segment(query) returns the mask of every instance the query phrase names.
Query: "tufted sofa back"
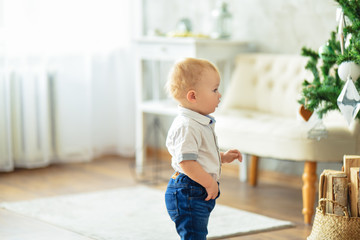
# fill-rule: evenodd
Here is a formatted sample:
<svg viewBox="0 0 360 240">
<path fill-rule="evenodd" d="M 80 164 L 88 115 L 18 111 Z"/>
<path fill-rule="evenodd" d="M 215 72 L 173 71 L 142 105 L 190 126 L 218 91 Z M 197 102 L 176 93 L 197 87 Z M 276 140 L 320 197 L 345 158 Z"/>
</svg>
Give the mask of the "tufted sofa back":
<svg viewBox="0 0 360 240">
<path fill-rule="evenodd" d="M 229 85 L 226 90 L 222 100 L 221 109 L 234 109 L 238 108 L 258 111 L 275 114 L 281 116 L 295 117 L 299 106 L 297 102 L 300 97 L 302 83 L 304 79 L 313 80 L 310 71 L 306 70 L 305 66 L 307 62 L 307 58 L 298 55 L 268 54 L 253 53 L 251 54 L 242 54 L 237 57 L 235 69 Z"/>
</svg>

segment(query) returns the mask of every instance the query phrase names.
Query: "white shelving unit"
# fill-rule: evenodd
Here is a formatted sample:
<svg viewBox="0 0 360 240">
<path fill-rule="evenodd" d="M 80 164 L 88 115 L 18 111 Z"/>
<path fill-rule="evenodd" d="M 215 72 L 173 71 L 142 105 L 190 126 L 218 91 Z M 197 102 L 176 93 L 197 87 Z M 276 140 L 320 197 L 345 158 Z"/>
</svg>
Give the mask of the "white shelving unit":
<svg viewBox="0 0 360 240">
<path fill-rule="evenodd" d="M 219 40 L 195 38 L 175 38 L 153 37 L 151 38 L 141 38 L 135 41 L 136 47 L 136 83 L 135 85 L 136 93 L 136 170 L 137 174 L 142 174 L 144 165 L 146 158 L 146 144 L 145 140 L 146 136 L 146 114 L 166 116 L 175 116 L 177 111 L 176 104 L 173 100 L 168 99 L 163 95 L 164 88 L 159 71 L 161 62 L 173 62 L 178 59 L 184 57 L 205 58 L 216 64 L 220 69 L 222 81 L 220 92 L 222 91 L 229 81 L 233 64 L 236 55 L 254 50 L 252 45 L 243 41 L 233 40 Z M 145 75 L 145 61 L 152 67 L 153 72 L 150 77 Z M 149 80 L 152 83 L 145 82 Z"/>
</svg>

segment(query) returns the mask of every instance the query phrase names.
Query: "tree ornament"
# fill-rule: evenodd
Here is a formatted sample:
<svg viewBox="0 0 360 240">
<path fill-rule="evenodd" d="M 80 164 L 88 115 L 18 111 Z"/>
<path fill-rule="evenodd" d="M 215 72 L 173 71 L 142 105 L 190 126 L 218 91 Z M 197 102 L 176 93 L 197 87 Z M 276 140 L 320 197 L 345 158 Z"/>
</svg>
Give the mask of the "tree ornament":
<svg viewBox="0 0 360 240">
<path fill-rule="evenodd" d="M 315 139 L 318 141 L 319 141 L 324 138 L 327 138 L 328 134 L 328 132 L 322 120 L 323 119 L 317 119 L 314 125 L 307 133 L 307 138 L 311 139 Z"/>
<path fill-rule="evenodd" d="M 313 113 L 313 112 L 307 109 L 306 109 L 304 105 L 301 105 L 299 111 L 300 116 L 306 121 L 308 121 L 312 115 Z"/>
<path fill-rule="evenodd" d="M 333 49 L 329 46 L 329 43 L 327 43 L 319 47 L 318 53 L 320 58 L 323 59 L 324 59 L 325 55 L 324 57 L 324 54 L 330 54 L 334 53 Z"/>
<path fill-rule="evenodd" d="M 339 42 L 340 40 L 341 54 L 345 53 L 344 52 L 344 34 L 343 30 L 345 26 L 345 21 L 344 12 L 342 8 L 338 8 L 337 11 L 337 20 L 339 23 L 338 30 Z"/>
<path fill-rule="evenodd" d="M 344 81 L 346 81 L 348 78 L 350 76 L 352 80 L 356 81 L 359 78 L 360 74 L 360 65 L 359 65 L 352 61 L 347 61 L 341 63 L 338 68 L 338 74 L 340 78 Z"/>
<path fill-rule="evenodd" d="M 350 76 L 349 76 L 337 100 L 337 104 L 340 110 L 348 124 L 349 125 L 351 124 L 352 120 L 354 120 L 358 113 L 360 109 L 360 96 Z"/>
<path fill-rule="evenodd" d="M 352 34 L 350 33 L 348 34 L 347 34 L 345 42 L 345 49 L 347 49 L 350 45 L 350 41 L 352 37 Z"/>
</svg>

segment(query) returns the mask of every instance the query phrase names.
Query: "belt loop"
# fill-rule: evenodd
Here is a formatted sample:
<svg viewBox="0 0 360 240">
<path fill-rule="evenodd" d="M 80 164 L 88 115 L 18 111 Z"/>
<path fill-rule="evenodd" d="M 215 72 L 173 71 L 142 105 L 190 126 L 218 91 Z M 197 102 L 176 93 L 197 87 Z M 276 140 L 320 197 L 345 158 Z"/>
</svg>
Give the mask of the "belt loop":
<svg viewBox="0 0 360 240">
<path fill-rule="evenodd" d="M 183 173 L 178 172 L 175 182 L 176 180 L 176 183 L 181 182 L 184 178 L 186 175 L 182 174 Z"/>
<path fill-rule="evenodd" d="M 172 176 L 171 178 L 175 180 L 176 180 L 177 183 L 177 179 L 180 173 L 179 172 L 175 172 Z"/>
</svg>

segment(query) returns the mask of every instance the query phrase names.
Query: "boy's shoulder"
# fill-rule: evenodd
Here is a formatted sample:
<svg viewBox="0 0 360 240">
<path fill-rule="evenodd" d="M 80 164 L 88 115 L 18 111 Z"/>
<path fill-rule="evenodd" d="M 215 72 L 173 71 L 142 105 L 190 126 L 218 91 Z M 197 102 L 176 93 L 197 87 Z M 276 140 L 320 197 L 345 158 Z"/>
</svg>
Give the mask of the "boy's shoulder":
<svg viewBox="0 0 360 240">
<path fill-rule="evenodd" d="M 202 125 L 201 124 L 192 118 L 191 118 L 187 116 L 182 115 L 178 115 L 174 120 L 171 127 L 173 129 L 200 129 L 198 128 Z"/>
<path fill-rule="evenodd" d="M 193 124 L 193 119 L 190 118 L 186 116 L 182 115 L 177 115 L 175 119 L 174 120 L 172 125 L 174 125 L 180 127 L 187 127 Z"/>
</svg>

